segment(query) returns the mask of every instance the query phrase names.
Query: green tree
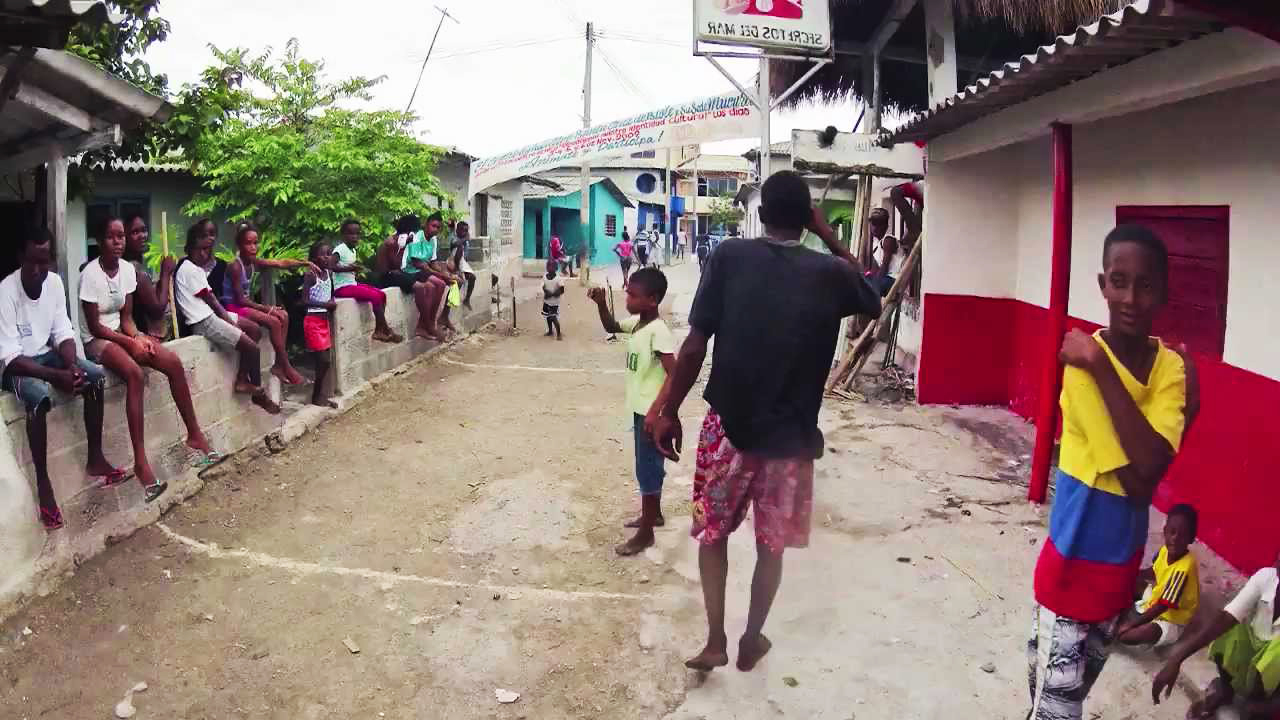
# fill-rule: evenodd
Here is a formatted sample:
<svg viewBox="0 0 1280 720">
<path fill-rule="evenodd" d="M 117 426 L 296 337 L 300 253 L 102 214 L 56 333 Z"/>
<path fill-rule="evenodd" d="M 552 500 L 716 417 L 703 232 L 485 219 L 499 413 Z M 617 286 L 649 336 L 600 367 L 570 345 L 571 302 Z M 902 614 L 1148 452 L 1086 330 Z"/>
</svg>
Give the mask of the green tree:
<svg viewBox="0 0 1280 720">
<path fill-rule="evenodd" d="M 217 63 L 204 71 L 200 84 L 185 87 L 177 99 L 175 112 L 166 129 L 168 141 L 181 147 L 204 187 L 184 210 L 188 215 L 224 215 L 233 221 L 251 220 L 261 228 L 263 254 L 276 257 L 304 257 L 313 241 L 336 236 L 340 222 L 351 216 L 361 221 L 367 235 L 385 238 L 396 215 L 426 210 L 425 196 L 446 195 L 433 173 L 441 150 L 419 142 L 408 130 L 411 115 L 394 111 L 349 109 L 372 100 L 370 92 L 383 78 L 353 77 L 329 83 L 323 75 L 324 63 L 301 58 L 297 41 L 291 40 L 279 58 L 270 49 L 253 57 L 245 49 L 213 50 Z M 372 243 L 364 243 L 365 258 L 374 250 Z"/>
<path fill-rule="evenodd" d="M 724 228 L 730 224 L 738 223 L 743 217 L 742 211 L 732 200 L 725 197 L 717 197 L 710 202 L 710 225 L 714 228 Z"/>
</svg>

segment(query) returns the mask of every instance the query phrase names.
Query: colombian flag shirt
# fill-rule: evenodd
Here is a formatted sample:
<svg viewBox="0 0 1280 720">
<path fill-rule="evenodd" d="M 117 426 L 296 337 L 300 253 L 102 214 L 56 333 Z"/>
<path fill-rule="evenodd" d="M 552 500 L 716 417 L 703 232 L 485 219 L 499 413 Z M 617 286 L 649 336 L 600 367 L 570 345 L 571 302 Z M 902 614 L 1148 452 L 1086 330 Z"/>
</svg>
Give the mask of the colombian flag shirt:
<svg viewBox="0 0 1280 720">
<path fill-rule="evenodd" d="M 1041 552 L 1035 572 L 1034 585 L 1037 602 L 1055 614 L 1081 622 L 1098 623 L 1110 619 L 1132 605 L 1132 595 L 1147 536 L 1148 507 L 1131 503 L 1114 471 L 1131 464 L 1119 440 L 1097 384 L 1088 372 L 1071 366 L 1064 369 L 1061 405 L 1063 426 L 1055 496 L 1049 522 L 1049 537 Z M 1099 332 L 1094 335 L 1148 423 L 1178 451 L 1185 422 L 1185 368 L 1181 357 L 1154 338 L 1150 339 L 1158 351 L 1146 384 L 1141 383 L 1115 356 Z"/>
</svg>

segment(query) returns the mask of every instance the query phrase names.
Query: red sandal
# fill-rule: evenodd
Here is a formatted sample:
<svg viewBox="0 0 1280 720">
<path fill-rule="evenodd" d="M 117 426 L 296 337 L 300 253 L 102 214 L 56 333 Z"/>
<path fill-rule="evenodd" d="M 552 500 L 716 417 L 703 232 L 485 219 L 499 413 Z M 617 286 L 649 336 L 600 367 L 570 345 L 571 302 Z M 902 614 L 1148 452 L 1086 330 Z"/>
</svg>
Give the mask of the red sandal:
<svg viewBox="0 0 1280 720">
<path fill-rule="evenodd" d="M 40 505 L 38 516 L 45 529 L 49 531 L 60 529 L 65 525 L 59 508 L 56 507 L 51 510 Z"/>
<path fill-rule="evenodd" d="M 121 468 L 117 468 L 105 475 L 94 475 L 90 477 L 96 484 L 100 488 L 109 488 L 121 484 L 131 477 L 132 474 Z"/>
</svg>

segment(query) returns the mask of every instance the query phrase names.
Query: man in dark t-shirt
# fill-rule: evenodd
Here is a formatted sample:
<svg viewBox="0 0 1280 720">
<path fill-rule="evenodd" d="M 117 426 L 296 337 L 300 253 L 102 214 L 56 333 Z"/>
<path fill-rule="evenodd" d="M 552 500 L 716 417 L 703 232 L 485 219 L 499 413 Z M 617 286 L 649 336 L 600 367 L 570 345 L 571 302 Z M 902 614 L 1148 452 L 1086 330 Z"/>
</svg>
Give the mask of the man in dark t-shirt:
<svg viewBox="0 0 1280 720">
<path fill-rule="evenodd" d="M 834 355 L 841 318 L 855 314 L 880 315 L 880 299 L 866 281 L 860 263 L 836 242 L 835 234 L 812 204 L 807 183 L 790 171 L 774 174 L 763 186 L 760 213 L 766 238 L 725 240 L 708 258 L 689 318 L 690 332 L 679 353 L 666 400 L 652 433 L 666 456 L 677 460 L 683 431 L 677 415 L 704 362 L 709 338 L 716 338 L 709 381 L 703 398 L 711 405 L 700 432 L 693 492 L 693 535 L 700 543 L 699 564 L 709 627 L 707 647 L 685 665 L 704 672 L 728 663 L 724 616 L 728 539 L 752 505 L 758 553 L 747 625 L 739 645 L 737 668 L 747 672 L 769 651 L 770 643 L 761 631 L 781 579 L 783 548 L 807 546 L 812 505 L 813 460 L 822 454 L 823 440 L 817 424 L 823 392 Z M 820 236 L 832 254 L 811 251 L 800 244 L 805 228 Z"/>
</svg>

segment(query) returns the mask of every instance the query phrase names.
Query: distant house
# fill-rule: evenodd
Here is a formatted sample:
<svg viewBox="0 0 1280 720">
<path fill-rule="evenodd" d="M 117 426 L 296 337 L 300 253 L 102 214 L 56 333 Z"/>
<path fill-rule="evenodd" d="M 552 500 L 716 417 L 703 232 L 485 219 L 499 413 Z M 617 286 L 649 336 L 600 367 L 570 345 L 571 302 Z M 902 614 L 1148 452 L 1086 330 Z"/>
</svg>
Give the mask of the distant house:
<svg viewBox="0 0 1280 720">
<path fill-rule="evenodd" d="M 559 177 L 555 179 L 556 188 L 526 182 L 523 189 L 523 257 L 527 260 L 543 260 L 549 257 L 550 238 L 556 235 L 560 238 L 567 253 L 571 256 L 578 256 L 581 248 L 588 248 L 590 260 L 594 265 L 612 256 L 611 249 L 621 238 L 625 210 L 634 207 L 633 203 L 611 178 L 594 176 L 589 179 L 588 189 L 591 212 L 585 244 L 581 225 L 581 185 L 578 177 Z"/>
<path fill-rule="evenodd" d="M 682 215 L 679 221 L 679 229 L 689 235 L 703 234 L 718 230 L 729 232 L 738 229 L 739 223 L 730 223 L 727 227 L 713 228 L 711 215 L 714 203 L 720 198 L 731 205 L 741 188 L 751 179 L 750 165 L 742 156 L 732 155 L 702 154 L 698 150 L 679 164 L 679 178 L 676 184 L 677 195 L 682 199 L 681 205 Z"/>
</svg>

